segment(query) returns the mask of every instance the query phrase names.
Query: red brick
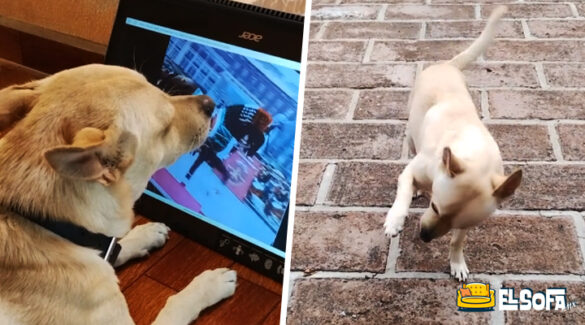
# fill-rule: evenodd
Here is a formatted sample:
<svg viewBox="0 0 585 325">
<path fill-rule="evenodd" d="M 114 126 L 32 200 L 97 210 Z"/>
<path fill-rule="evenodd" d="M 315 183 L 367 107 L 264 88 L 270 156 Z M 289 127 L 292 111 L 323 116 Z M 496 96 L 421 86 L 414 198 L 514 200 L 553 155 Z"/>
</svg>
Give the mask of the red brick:
<svg viewBox="0 0 585 325">
<path fill-rule="evenodd" d="M 428 22 L 426 29 L 426 38 L 432 39 L 433 38 L 477 38 L 485 27 L 486 21 L 475 21 L 444 21 Z M 520 21 L 501 21 L 497 28 L 496 37 L 503 38 L 524 38 L 522 27 Z"/>
<path fill-rule="evenodd" d="M 407 120 L 409 115 L 407 104 L 410 90 L 364 90 L 360 92 L 354 119 L 394 119 Z"/>
<path fill-rule="evenodd" d="M 582 17 L 585 17 L 585 4 L 583 3 L 576 3 L 575 6 L 577 7 L 579 15 Z"/>
<path fill-rule="evenodd" d="M 579 252 L 578 240 L 572 218 L 568 217 L 556 217 L 550 218 L 538 216 L 509 216 L 492 216 L 479 226 L 473 228 L 468 232 L 464 249 L 467 265 L 473 278 L 473 273 L 542 273 L 549 274 L 570 273 L 579 274 L 583 273 L 582 258 Z M 419 237 L 419 215 L 408 216 L 400 241 L 401 253 L 397 260 L 396 268 L 397 272 L 408 271 L 437 272 L 449 272 L 449 246 L 450 234 L 425 244 Z M 546 244 L 542 243 L 542 234 L 546 234 Z"/>
<path fill-rule="evenodd" d="M 315 203 L 324 170 L 327 164 L 323 163 L 308 163 L 300 162 L 298 169 L 297 191 L 296 198 L 296 205 L 312 205 Z"/>
<path fill-rule="evenodd" d="M 519 0 L 432 0 L 432 3 L 437 4 L 457 4 L 468 3 L 466 4 L 473 3 L 485 4 L 494 3 L 500 4 L 504 3 L 505 4 L 517 2 Z"/>
<path fill-rule="evenodd" d="M 303 119 L 341 119 L 346 116 L 352 97 L 353 91 L 347 90 L 320 90 L 306 89 L 304 94 L 303 115 Z"/>
<path fill-rule="evenodd" d="M 471 64 L 463 70 L 468 86 L 473 87 L 519 87 L 538 88 L 539 84 L 537 74 L 534 66 L 530 64 L 488 63 L 480 63 L 476 64 Z"/>
<path fill-rule="evenodd" d="M 493 45 L 488 48 L 485 56 L 487 60 L 500 60 L 523 61 L 559 61 L 574 62 L 585 61 L 585 42 L 578 40 L 510 40 L 496 40 Z"/>
<path fill-rule="evenodd" d="M 389 241 L 385 236 L 383 231 L 384 213 L 346 212 L 341 213 L 327 212 L 306 212 L 298 211 L 295 215 L 294 239 L 293 243 L 291 269 L 309 272 L 320 270 L 351 271 L 365 271 L 383 273 L 385 270 Z"/>
<path fill-rule="evenodd" d="M 326 27 L 323 38 L 333 39 L 337 38 L 350 39 L 385 38 L 414 39 L 418 38 L 421 27 L 421 23 L 399 22 L 329 22 Z"/>
<path fill-rule="evenodd" d="M 557 128 L 561 146 L 562 150 L 563 157 L 565 160 L 580 161 L 585 160 L 585 124 L 574 125 L 568 124 L 560 124 Z"/>
<path fill-rule="evenodd" d="M 415 4 L 424 4 L 426 0 L 342 0 L 341 2 L 342 4 L 351 3 L 374 3 L 393 4 L 402 4 L 406 3 Z"/>
<path fill-rule="evenodd" d="M 407 120 L 409 116 L 409 112 L 407 106 L 410 90 L 376 89 L 378 90 L 365 90 L 360 92 L 354 119 L 392 119 Z M 479 109 L 481 105 L 481 95 L 479 90 L 473 89 L 470 92 L 473 100 L 479 113 Z"/>
<path fill-rule="evenodd" d="M 386 124 L 349 124 L 327 123 L 304 123 L 302 133 L 301 158 L 330 158 L 353 159 L 399 159 L 401 154 L 402 140 L 404 136 L 404 125 Z"/>
<path fill-rule="evenodd" d="M 414 65 L 400 64 L 394 65 L 388 64 L 307 64 L 306 86 L 316 88 L 340 87 L 357 88 L 388 87 L 406 87 L 411 85 L 413 81 L 416 68 Z"/>
<path fill-rule="evenodd" d="M 333 5 L 335 6 L 327 5 L 312 5 L 311 15 L 314 20 L 332 20 L 337 19 L 350 20 L 354 19 L 365 20 L 373 20 L 377 18 L 378 12 L 382 9 L 381 5 Z"/>
<path fill-rule="evenodd" d="M 553 165 L 547 164 L 519 165 L 514 165 L 506 166 L 506 173 L 509 174 L 515 169 L 519 168 L 523 170 L 523 174 L 522 183 L 511 198 L 503 202 L 502 207 L 506 209 L 552 210 L 574 210 L 581 211 L 585 210 L 585 195 L 583 195 L 583 188 L 585 188 L 585 165 Z"/>
<path fill-rule="evenodd" d="M 570 7 L 566 3 L 553 4 L 555 3 L 539 4 L 527 4 L 507 4 L 508 10 L 505 16 L 507 18 L 560 18 L 573 17 Z M 481 7 L 481 14 L 483 18 L 487 18 L 497 5 L 487 5 Z"/>
<path fill-rule="evenodd" d="M 585 87 L 585 63 L 549 63 L 547 64 L 543 64 L 544 71 L 547 81 L 550 86 L 557 87 Z"/>
<path fill-rule="evenodd" d="M 567 281 L 563 282 L 559 281 L 505 281 L 503 284 L 504 287 L 515 289 L 515 297 L 518 297 L 520 289 L 529 288 L 535 293 L 539 291 L 543 291 L 548 288 L 567 288 L 567 303 L 576 302 L 577 306 L 568 310 L 562 311 L 505 311 L 506 324 L 563 324 L 580 324 L 585 318 L 585 309 L 583 306 L 583 297 L 585 297 L 585 284 L 581 281 Z"/>
<path fill-rule="evenodd" d="M 397 178 L 404 168 L 404 164 L 366 162 L 344 162 L 337 165 L 328 198 L 334 205 L 343 206 L 390 206 L 395 197 Z M 419 198 L 413 201 L 412 207 L 423 207 L 428 206 L 428 202 L 423 198 Z"/>
<path fill-rule="evenodd" d="M 528 90 L 490 90 L 488 93 L 489 107 L 492 118 L 525 119 L 585 119 L 585 92 L 577 91 L 550 91 Z"/>
<path fill-rule="evenodd" d="M 502 155 L 503 159 L 509 161 L 547 161 L 554 160 L 554 156 L 552 146 L 549 139 L 548 127 L 539 125 L 520 125 L 498 124 L 489 124 L 488 128 L 498 144 Z"/>
<path fill-rule="evenodd" d="M 362 61 L 366 46 L 366 41 L 312 41 L 309 43 L 308 58 L 309 61 L 334 61 L 357 62 Z"/>
<path fill-rule="evenodd" d="M 423 20 L 430 19 L 449 19 L 453 20 L 458 19 L 475 19 L 475 10 L 473 5 L 393 5 L 389 5 L 384 16 L 386 20 L 398 19 L 402 20 L 411 19 L 419 19 Z"/>
<path fill-rule="evenodd" d="M 418 61 L 433 61 L 446 60 L 450 59 L 468 47 L 472 41 L 449 40 L 445 41 L 439 41 L 427 40 L 425 41 L 375 41 L 371 57 L 371 61 L 407 61 L 411 62 Z"/>
<path fill-rule="evenodd" d="M 321 29 L 322 29 L 324 24 L 319 22 L 317 23 L 312 22 L 310 25 L 309 32 L 309 36 L 311 40 L 315 39 L 319 39 L 316 36 Z"/>
<path fill-rule="evenodd" d="M 368 325 L 381 324 L 488 324 L 492 313 L 466 312 L 458 312 L 456 304 L 457 290 L 460 284 L 455 281 L 444 279 L 437 280 L 433 279 L 304 279 L 296 281 L 293 289 L 287 321 L 287 325 L 322 324 Z"/>
<path fill-rule="evenodd" d="M 529 20 L 527 23 L 531 34 L 536 37 L 541 38 L 581 38 L 585 37 L 585 21 L 581 20 Z"/>
</svg>

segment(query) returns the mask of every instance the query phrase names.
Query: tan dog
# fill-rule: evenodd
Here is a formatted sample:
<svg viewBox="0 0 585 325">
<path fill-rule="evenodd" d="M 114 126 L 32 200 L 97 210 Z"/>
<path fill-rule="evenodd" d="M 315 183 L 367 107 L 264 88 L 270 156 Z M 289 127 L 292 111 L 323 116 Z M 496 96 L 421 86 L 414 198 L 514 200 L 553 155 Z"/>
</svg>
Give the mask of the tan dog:
<svg viewBox="0 0 585 325">
<path fill-rule="evenodd" d="M 147 82 L 140 73 L 120 67 L 92 65 L 61 72 L 41 80 L 0 90 L 0 132 L 4 135 L 0 140 L 0 266 L 0 324 L 133 324 L 113 267 L 100 257 L 96 250 L 77 245 L 26 219 L 30 214 L 49 219 L 65 221 L 84 227 L 92 232 L 123 238 L 119 242 L 122 248 L 115 265 L 120 265 L 132 258 L 146 255 L 150 249 L 161 246 L 165 243 L 169 229 L 161 223 L 151 223 L 130 229 L 134 218 L 133 203 L 140 196 L 153 172 L 171 163 L 181 155 L 200 145 L 207 136 L 214 104 L 208 96 L 169 96 Z M 200 274 L 183 290 L 170 298 L 156 319 L 155 324 L 187 324 L 198 316 L 201 310 L 233 294 L 235 289 L 236 272 L 226 269 L 218 269 Z"/>
<path fill-rule="evenodd" d="M 506 178 L 498 146 L 486 128 L 481 122 L 460 70 L 481 55 L 493 39 L 497 22 L 506 11 L 506 7 L 500 5 L 492 13 L 485 29 L 477 40 L 467 49 L 448 62 L 428 67 L 418 76 L 409 100 L 410 114 L 407 127 L 407 136 L 411 149 L 416 155 L 399 176 L 396 198 L 386 217 L 385 233 L 394 237 L 401 231 L 414 193 L 417 189 L 431 196 L 431 203 L 420 219 L 420 238 L 426 242 L 443 235 L 453 229 L 450 251 L 451 274 L 461 281 L 467 279 L 468 271 L 463 255 L 463 242 L 467 229 L 478 224 L 492 214 L 500 201 L 512 195 L 520 183 L 522 175 L 520 169 Z"/>
</svg>

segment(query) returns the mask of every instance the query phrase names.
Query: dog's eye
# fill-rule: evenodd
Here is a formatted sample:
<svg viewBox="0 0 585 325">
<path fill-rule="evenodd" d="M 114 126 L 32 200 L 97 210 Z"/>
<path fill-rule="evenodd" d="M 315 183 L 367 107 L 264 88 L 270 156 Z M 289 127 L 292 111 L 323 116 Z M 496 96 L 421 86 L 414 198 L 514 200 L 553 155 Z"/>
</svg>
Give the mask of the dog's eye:
<svg viewBox="0 0 585 325">
<path fill-rule="evenodd" d="M 439 215 L 438 209 L 437 208 L 435 204 L 431 202 L 431 207 L 436 214 Z"/>
</svg>

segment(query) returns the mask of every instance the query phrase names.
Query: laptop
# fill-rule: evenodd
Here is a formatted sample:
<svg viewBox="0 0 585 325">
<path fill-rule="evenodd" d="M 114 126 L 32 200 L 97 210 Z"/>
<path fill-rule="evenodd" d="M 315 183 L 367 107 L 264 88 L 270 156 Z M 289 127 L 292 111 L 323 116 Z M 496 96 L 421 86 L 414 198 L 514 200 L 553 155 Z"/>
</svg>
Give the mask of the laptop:
<svg viewBox="0 0 585 325">
<path fill-rule="evenodd" d="M 259 272 L 282 282 L 287 228 L 295 148 L 300 144 L 296 136 L 300 119 L 298 104 L 304 17 L 230 1 L 194 0 L 121 0 L 107 52 L 105 63 L 129 67 L 143 73 L 150 82 L 172 95 L 207 94 L 216 104 L 208 138 L 200 148 L 184 155 L 171 165 L 156 172 L 135 207 L 136 212 L 156 221 L 164 222 L 174 230 Z"/>
</svg>

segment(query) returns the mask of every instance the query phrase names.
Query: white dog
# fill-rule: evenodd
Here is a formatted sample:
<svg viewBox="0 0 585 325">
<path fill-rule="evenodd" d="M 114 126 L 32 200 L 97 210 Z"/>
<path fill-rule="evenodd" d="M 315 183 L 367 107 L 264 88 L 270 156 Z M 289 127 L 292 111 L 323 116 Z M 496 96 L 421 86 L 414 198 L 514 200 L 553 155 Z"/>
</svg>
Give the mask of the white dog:
<svg viewBox="0 0 585 325">
<path fill-rule="evenodd" d="M 512 195 L 520 183 L 523 174 L 518 170 L 506 177 L 498 146 L 486 128 L 481 122 L 460 70 L 480 56 L 493 39 L 497 23 L 507 8 L 499 5 L 492 13 L 484 30 L 471 46 L 448 62 L 429 66 L 418 76 L 409 99 L 410 113 L 406 132 L 410 148 L 416 155 L 399 176 L 396 198 L 386 217 L 385 228 L 386 235 L 395 236 L 401 231 L 413 196 L 417 189 L 425 193 L 432 199 L 430 205 L 421 217 L 420 236 L 423 241 L 428 242 L 453 230 L 450 248 L 450 260 L 451 274 L 461 281 L 465 280 L 469 272 L 463 256 L 463 241 L 468 228 L 478 224 L 492 214 L 500 201 Z"/>
</svg>

